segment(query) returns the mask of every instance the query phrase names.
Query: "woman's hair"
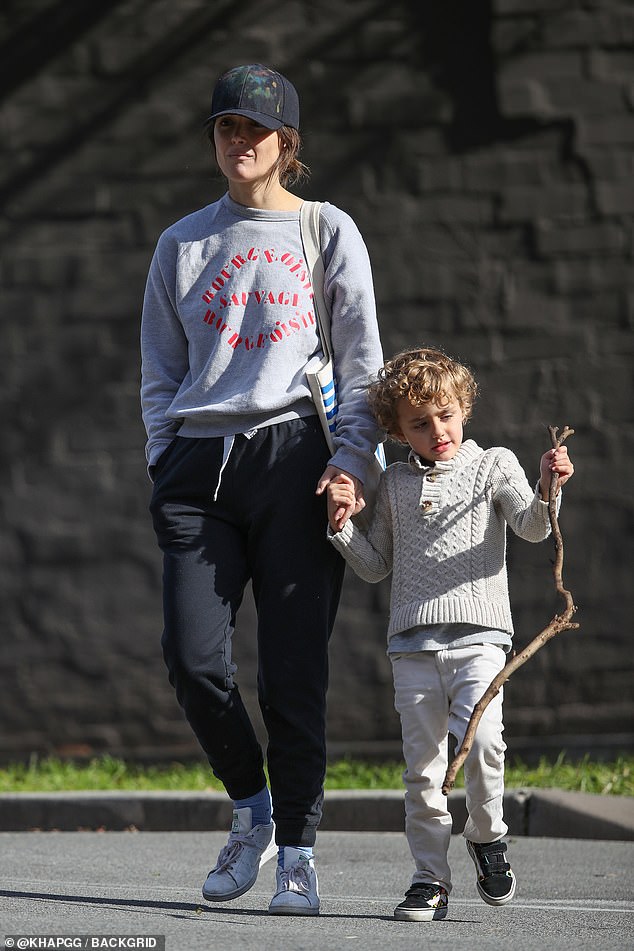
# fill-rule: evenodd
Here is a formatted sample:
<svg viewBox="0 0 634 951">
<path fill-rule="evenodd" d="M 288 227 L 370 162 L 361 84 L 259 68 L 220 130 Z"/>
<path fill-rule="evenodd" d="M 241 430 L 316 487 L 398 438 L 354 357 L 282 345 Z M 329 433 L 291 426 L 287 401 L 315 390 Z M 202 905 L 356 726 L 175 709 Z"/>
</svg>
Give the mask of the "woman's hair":
<svg viewBox="0 0 634 951">
<path fill-rule="evenodd" d="M 421 347 L 403 351 L 386 362 L 379 372 L 377 381 L 371 384 L 368 389 L 369 403 L 379 425 L 391 436 L 399 432 L 397 413 L 399 399 L 405 398 L 414 406 L 432 402 L 441 407 L 455 398 L 459 403 L 465 422 L 469 419 L 478 388 L 476 381 L 468 368 L 439 350 Z"/>
<path fill-rule="evenodd" d="M 302 163 L 298 157 L 302 144 L 300 133 L 295 129 L 288 126 L 282 126 L 278 131 L 281 146 L 280 155 L 271 173 L 277 172 L 282 186 L 286 187 L 308 178 L 310 172 L 307 166 Z"/>
<path fill-rule="evenodd" d="M 283 187 L 287 187 L 308 178 L 310 174 L 309 168 L 300 161 L 298 157 L 302 146 L 302 142 L 300 134 L 297 130 L 288 126 L 282 126 L 277 132 L 280 145 L 280 154 L 271 171 L 271 178 L 277 175 Z M 209 120 L 205 123 L 204 131 L 215 153 L 214 130 L 215 120 Z"/>
</svg>

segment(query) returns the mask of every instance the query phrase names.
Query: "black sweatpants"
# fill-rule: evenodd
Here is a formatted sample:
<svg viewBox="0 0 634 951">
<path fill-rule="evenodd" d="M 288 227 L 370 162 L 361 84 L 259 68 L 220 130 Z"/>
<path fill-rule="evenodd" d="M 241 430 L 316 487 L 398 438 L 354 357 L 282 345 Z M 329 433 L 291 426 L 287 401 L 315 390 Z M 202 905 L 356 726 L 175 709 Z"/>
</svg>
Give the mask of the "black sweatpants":
<svg viewBox="0 0 634 951">
<path fill-rule="evenodd" d="M 328 666 L 327 647 L 339 600 L 345 563 L 326 539 L 327 516 L 325 498 L 315 496 L 316 484 L 330 457 L 317 417 L 312 416 L 263 428 L 251 436 L 237 435 L 221 475 L 224 439 L 176 437 L 157 462 L 151 507 L 155 531 L 164 556 L 164 656 L 178 700 L 212 768 L 233 800 L 256 794 L 265 784 L 263 754 L 233 678 L 237 668 L 232 660 L 232 637 L 245 586 L 251 578 L 258 619 L 258 697 L 268 735 L 267 759 L 278 845 L 313 845 L 321 815 L 326 758 L 325 725 Z"/>
</svg>

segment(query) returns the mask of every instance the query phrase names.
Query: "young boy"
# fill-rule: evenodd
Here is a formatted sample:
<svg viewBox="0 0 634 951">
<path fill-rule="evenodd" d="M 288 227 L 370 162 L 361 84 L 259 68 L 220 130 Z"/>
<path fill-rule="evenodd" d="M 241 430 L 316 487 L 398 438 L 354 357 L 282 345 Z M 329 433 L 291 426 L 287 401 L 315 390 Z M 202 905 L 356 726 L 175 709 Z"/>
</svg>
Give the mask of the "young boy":
<svg viewBox="0 0 634 951">
<path fill-rule="evenodd" d="M 441 920 L 447 913 L 451 876 L 447 858 L 452 821 L 441 789 L 447 766 L 448 733 L 460 746 L 475 704 L 505 664 L 513 634 L 505 561 L 505 526 L 532 543 L 545 539 L 550 531 L 548 500 L 551 473 L 558 473 L 560 487 L 574 474 L 566 447 L 548 451 L 541 457 L 539 482 L 533 491 L 515 455 L 506 448 L 481 449 L 473 440 L 463 441 L 463 427 L 470 415 L 478 387 L 469 369 L 435 349 L 421 348 L 403 352 L 386 363 L 369 389 L 370 404 L 379 423 L 391 438 L 410 446 L 409 462 L 390 465 L 382 477 L 375 510 L 367 535 L 345 517 L 355 496 L 352 482 L 344 476 L 329 485 L 331 515 L 328 533 L 332 542 L 359 576 L 373 583 L 392 573 L 388 650 L 393 669 L 396 711 L 400 714 L 405 764 L 406 836 L 416 866 L 411 886 L 393 914 L 401 921 Z M 502 905 L 514 898 L 515 878 L 507 860 L 503 814 L 504 760 L 502 690 L 485 710 L 464 768 L 468 817 L 463 833 L 477 873 L 477 891 L 487 904 Z"/>
</svg>

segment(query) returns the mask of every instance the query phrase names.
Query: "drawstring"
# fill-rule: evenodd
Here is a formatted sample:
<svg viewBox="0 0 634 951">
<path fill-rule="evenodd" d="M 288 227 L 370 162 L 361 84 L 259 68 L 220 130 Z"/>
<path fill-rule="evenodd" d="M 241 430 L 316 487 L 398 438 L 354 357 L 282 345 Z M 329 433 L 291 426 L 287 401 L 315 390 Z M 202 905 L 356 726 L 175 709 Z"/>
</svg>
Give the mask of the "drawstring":
<svg viewBox="0 0 634 951">
<path fill-rule="evenodd" d="M 218 476 L 218 480 L 213 497 L 213 502 L 217 501 L 218 494 L 220 489 L 223 473 L 229 459 L 230 454 L 233 448 L 235 439 L 235 435 L 230 435 L 223 438 L 223 457 L 222 462 Z M 256 435 L 258 429 L 253 429 L 241 434 L 242 435 L 249 439 Z"/>
<path fill-rule="evenodd" d="M 232 449 L 234 444 L 235 436 L 231 435 L 232 436 L 225 436 L 223 442 L 223 457 L 222 462 L 218 476 L 218 480 L 213 497 L 213 502 L 217 501 L 217 497 L 220 489 L 223 473 L 226 466 Z"/>
</svg>

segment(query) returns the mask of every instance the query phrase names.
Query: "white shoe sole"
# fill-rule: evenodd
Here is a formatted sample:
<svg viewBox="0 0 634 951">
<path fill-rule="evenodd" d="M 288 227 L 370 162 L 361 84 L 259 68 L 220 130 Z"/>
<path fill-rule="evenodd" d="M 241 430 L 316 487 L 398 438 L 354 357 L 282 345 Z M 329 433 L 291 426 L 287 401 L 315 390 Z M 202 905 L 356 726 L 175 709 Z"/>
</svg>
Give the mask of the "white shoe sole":
<svg viewBox="0 0 634 951">
<path fill-rule="evenodd" d="M 394 911 L 394 917 L 396 920 L 409 921 L 422 921 L 443 920 L 446 916 L 448 911 L 447 907 L 427 910 L 425 909 L 418 910 L 414 909 L 401 909 L 397 907 Z"/>
</svg>

